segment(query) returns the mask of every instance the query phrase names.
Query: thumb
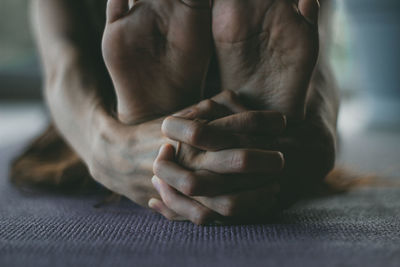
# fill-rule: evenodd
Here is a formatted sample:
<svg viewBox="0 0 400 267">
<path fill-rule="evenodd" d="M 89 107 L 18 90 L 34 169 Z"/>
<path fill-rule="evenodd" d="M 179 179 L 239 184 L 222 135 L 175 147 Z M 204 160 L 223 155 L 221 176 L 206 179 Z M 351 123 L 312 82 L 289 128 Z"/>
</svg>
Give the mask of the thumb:
<svg viewBox="0 0 400 267">
<path fill-rule="evenodd" d="M 155 161 L 173 161 L 175 157 L 175 148 L 170 144 L 163 144 L 160 149 L 157 157 Z"/>
<path fill-rule="evenodd" d="M 318 0 L 299 0 L 298 7 L 299 10 L 302 15 L 309 23 L 313 25 L 317 25 L 318 23 L 320 5 Z"/>
<path fill-rule="evenodd" d="M 129 10 L 129 0 L 108 0 L 107 7 L 107 23 L 111 23 L 119 19 L 125 15 Z"/>
</svg>

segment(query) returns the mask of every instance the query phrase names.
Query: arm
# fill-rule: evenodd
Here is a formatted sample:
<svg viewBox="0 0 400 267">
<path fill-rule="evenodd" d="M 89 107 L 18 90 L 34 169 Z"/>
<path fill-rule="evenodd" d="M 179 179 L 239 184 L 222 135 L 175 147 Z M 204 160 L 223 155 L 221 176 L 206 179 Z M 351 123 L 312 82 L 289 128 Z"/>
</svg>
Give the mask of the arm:
<svg viewBox="0 0 400 267">
<path fill-rule="evenodd" d="M 45 96 L 54 121 L 59 131 L 68 142 L 86 163 L 90 158 L 90 145 L 94 127 L 98 127 L 96 117 L 105 112 L 108 104 L 105 99 L 112 100 L 113 96 L 110 84 L 107 79 L 108 76 L 102 63 L 100 47 L 100 36 L 96 36 L 95 31 L 88 20 L 88 12 L 85 8 L 84 1 L 74 2 L 63 0 L 41 0 L 32 2 L 32 10 L 33 26 L 45 73 Z"/>
<path fill-rule="evenodd" d="M 112 86 L 108 80 L 108 75 L 103 65 L 100 47 L 101 37 L 86 19 L 89 11 L 83 1 L 55 0 L 40 0 L 32 2 L 33 23 L 36 37 L 45 71 L 45 95 L 53 120 L 61 134 L 88 167 L 90 172 L 94 179 L 116 193 L 126 196 L 138 204 L 145 205 L 151 197 L 158 195 L 151 185 L 152 164 L 162 143 L 166 142 L 160 131 L 162 119 L 151 121 L 134 126 L 124 126 L 110 114 L 115 100 Z"/>
<path fill-rule="evenodd" d="M 110 115 L 110 105 L 114 99 L 112 94 L 113 90 L 106 79 L 108 75 L 103 68 L 100 51 L 92 50 L 93 47 L 100 47 L 98 37 L 92 35 L 93 29 L 84 27 L 89 24 L 80 18 L 89 17 L 81 13 L 85 11 L 85 5 L 65 0 L 52 1 L 48 0 L 43 0 L 33 3 L 34 26 L 45 70 L 46 80 L 46 98 L 56 125 L 64 138 L 79 155 L 88 167 L 94 179 L 113 191 L 126 196 L 138 204 L 146 205 L 151 197 L 159 197 L 151 184 L 152 170 L 152 165 L 161 144 L 171 141 L 163 137 L 161 131 L 161 125 L 163 118 L 131 126 L 124 125 Z"/>
<path fill-rule="evenodd" d="M 275 149 L 284 152 L 285 158 L 285 169 L 283 174 L 279 176 L 280 190 L 280 206 L 289 204 L 308 191 L 329 173 L 334 166 L 336 138 L 336 125 L 339 101 L 336 87 L 331 71 L 327 62 L 326 45 L 329 41 L 328 21 L 326 9 L 328 2 L 324 6 L 323 18 L 321 22 L 321 50 L 322 54 L 309 84 L 306 105 L 306 115 L 303 121 L 299 123 L 289 123 L 285 133 L 277 140 Z M 168 170 L 177 174 L 176 168 L 167 168 L 163 162 L 173 160 L 168 149 L 166 147 L 156 161 L 155 172 L 160 179 L 154 179 L 164 201 L 169 203 L 165 206 L 160 202 L 154 206 L 156 210 L 168 217 L 163 210 L 167 206 L 175 208 L 186 218 L 196 218 L 191 221 L 207 221 L 209 217 L 216 218 L 209 210 L 200 209 L 201 214 L 194 214 L 194 207 L 200 203 L 218 213 L 230 217 L 242 219 L 244 212 L 260 206 L 260 200 L 264 201 L 267 213 L 275 193 L 265 194 L 271 187 L 261 187 L 254 182 L 250 186 L 254 188 L 249 196 L 248 180 L 242 182 L 242 190 L 237 190 L 238 194 L 230 195 L 221 195 L 216 198 L 206 196 L 219 190 L 219 194 L 230 187 L 232 179 L 219 183 L 224 178 L 214 179 L 207 187 L 203 186 L 201 177 L 195 173 L 189 175 L 182 170 L 183 175 L 168 176 Z M 232 148 L 232 143 L 225 142 L 235 138 L 236 133 L 221 132 L 225 135 L 224 140 L 217 140 L 218 136 L 213 129 L 200 124 L 193 128 L 194 123 L 170 118 L 164 124 L 165 134 L 171 138 L 210 151 Z M 190 192 L 200 192 L 201 198 L 196 198 L 197 202 L 191 203 L 188 199 L 184 200 L 166 185 L 167 183 L 185 195 L 191 195 L 178 185 L 192 184 Z M 263 147 L 263 142 L 249 134 L 248 141 L 237 140 L 236 144 L 246 144 L 246 147 Z M 246 116 L 239 115 L 234 123 L 243 129 L 249 129 L 254 124 L 254 120 L 246 120 Z M 191 130 L 196 138 L 190 141 L 185 135 L 172 131 L 173 127 L 181 129 L 186 128 Z M 247 219 L 251 215 L 257 220 L 261 219 L 260 213 L 252 212 L 255 214 L 246 214 Z M 257 123 L 261 134 L 263 125 L 270 125 L 268 121 Z M 186 203 L 186 209 L 176 203 Z M 195 177 L 195 183 L 190 181 Z M 194 170 L 194 165 L 189 167 Z M 209 169 L 205 165 L 203 169 Z M 266 136 L 264 140 L 270 139 Z"/>
<path fill-rule="evenodd" d="M 182 146 L 181 151 L 185 151 L 185 155 L 193 154 L 189 164 L 182 162 L 182 156 L 175 158 L 171 146 L 164 146 L 155 162 L 153 183 L 161 195 L 163 202 L 154 199 L 149 205 L 169 219 L 176 217 L 169 209 L 198 224 L 213 221 L 260 221 L 269 217 L 278 209 L 286 207 L 317 188 L 321 180 L 333 169 L 335 158 L 336 132 L 336 120 L 338 108 L 338 101 L 335 84 L 331 78 L 330 70 L 319 65 L 313 77 L 310 87 L 312 93 L 307 106 L 307 115 L 303 123 L 288 127 L 283 134 L 271 143 L 271 135 L 280 133 L 283 128 L 279 113 L 258 111 L 254 112 L 239 111 L 236 115 L 229 116 L 204 124 L 200 121 L 189 121 L 195 117 L 214 115 L 216 103 L 195 107 L 186 119 L 169 117 L 163 124 L 164 133 L 169 137 L 187 144 Z M 253 148 L 283 151 L 285 158 L 285 170 L 275 175 L 268 170 L 260 170 L 264 168 L 273 167 L 275 162 L 267 151 L 253 157 L 249 148 Z M 190 152 L 192 146 L 202 150 Z M 242 147 L 241 152 L 228 149 Z M 177 166 L 175 161 L 179 162 L 184 168 Z M 230 151 L 223 156 L 218 156 L 226 151 Z M 252 174 L 257 168 L 256 175 Z M 206 170 L 213 170 L 209 174 Z M 269 156 L 264 158 L 263 153 Z"/>
</svg>

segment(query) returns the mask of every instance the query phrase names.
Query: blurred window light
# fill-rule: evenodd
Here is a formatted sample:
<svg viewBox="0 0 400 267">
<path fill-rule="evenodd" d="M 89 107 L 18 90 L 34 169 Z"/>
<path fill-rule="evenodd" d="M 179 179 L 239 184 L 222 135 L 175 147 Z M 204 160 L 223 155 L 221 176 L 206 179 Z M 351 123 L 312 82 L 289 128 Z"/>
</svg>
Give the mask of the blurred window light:
<svg viewBox="0 0 400 267">
<path fill-rule="evenodd" d="M 37 99 L 40 95 L 40 70 L 33 40 L 31 32 L 30 23 L 28 13 L 28 6 L 30 1 L 22 0 L 1 0 L 0 3 L 0 99 L 22 99 L 35 97 Z"/>
<path fill-rule="evenodd" d="M 353 134 L 366 128 L 373 129 L 400 129 L 400 52 L 398 48 L 400 44 L 400 1 L 394 0 L 383 0 L 379 1 L 369 0 L 336 0 L 337 8 L 334 23 L 334 39 L 331 49 L 331 61 L 339 84 L 342 90 L 342 109 L 340 114 L 339 125 L 342 132 Z"/>
</svg>

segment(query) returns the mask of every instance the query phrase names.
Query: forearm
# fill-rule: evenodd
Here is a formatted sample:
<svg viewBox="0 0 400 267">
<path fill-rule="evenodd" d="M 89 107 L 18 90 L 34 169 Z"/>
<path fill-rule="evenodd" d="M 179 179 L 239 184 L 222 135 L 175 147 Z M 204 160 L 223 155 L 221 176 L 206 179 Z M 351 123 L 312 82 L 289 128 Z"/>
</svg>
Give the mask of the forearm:
<svg viewBox="0 0 400 267">
<path fill-rule="evenodd" d="M 46 81 L 45 94 L 47 104 L 50 110 L 53 121 L 59 131 L 64 138 L 85 162 L 88 162 L 91 143 L 95 129 L 98 127 L 96 118 L 101 111 L 104 115 L 107 107 L 99 91 L 100 85 L 96 75 L 91 73 L 76 60 L 73 60 L 63 64 L 55 74 L 52 81 Z"/>
<path fill-rule="evenodd" d="M 80 2 L 73 2 L 66 0 L 37 0 L 32 2 L 32 17 L 35 34 L 45 73 L 45 97 L 53 119 L 59 131 L 63 136 L 83 159 L 87 160 L 91 137 L 93 118 L 100 109 L 105 108 L 104 100 L 108 85 L 107 75 L 102 64 L 100 49 L 92 49 L 101 46 L 96 41 L 96 36 L 91 35 L 90 23 L 84 19 L 85 6 Z"/>
<path fill-rule="evenodd" d="M 293 181 L 297 181 L 307 189 L 309 184 L 322 179 L 331 171 L 334 166 L 336 155 L 337 121 L 339 106 L 339 92 L 329 61 L 329 48 L 331 41 L 331 25 L 332 1 L 323 1 L 319 26 L 320 48 L 318 61 L 311 78 L 308 90 L 306 102 L 306 113 L 305 120 L 301 123 L 293 125 L 289 123 L 288 126 L 287 136 L 290 141 L 281 146 L 284 151 L 286 156 L 286 163 L 289 180 L 288 181 L 288 188 L 297 188 L 293 185 Z"/>
<path fill-rule="evenodd" d="M 317 66 L 310 84 L 310 91 L 308 100 L 307 105 L 307 116 L 311 120 L 316 120 L 324 124 L 324 126 L 328 127 L 330 131 L 333 135 L 336 135 L 337 127 L 337 120 L 339 108 L 340 101 L 339 100 L 339 93 L 338 88 L 331 69 L 328 64 L 324 62 L 320 62 Z"/>
<path fill-rule="evenodd" d="M 314 117 L 319 117 L 328 128 L 329 128 L 333 135 L 336 135 L 337 118 L 339 109 L 339 93 L 338 89 L 329 60 L 329 51 L 332 39 L 332 16 L 334 8 L 334 3 L 332 1 L 325 0 L 321 1 L 321 13 L 319 25 L 320 45 L 320 53 L 317 65 L 311 80 L 308 97 L 307 106 L 307 115 Z"/>
</svg>

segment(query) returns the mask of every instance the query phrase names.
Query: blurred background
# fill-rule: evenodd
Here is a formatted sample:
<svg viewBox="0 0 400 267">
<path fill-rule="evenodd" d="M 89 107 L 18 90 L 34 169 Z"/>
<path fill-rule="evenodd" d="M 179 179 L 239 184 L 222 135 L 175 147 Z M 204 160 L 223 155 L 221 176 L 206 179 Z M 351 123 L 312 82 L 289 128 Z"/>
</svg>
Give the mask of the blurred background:
<svg viewBox="0 0 400 267">
<path fill-rule="evenodd" d="M 0 0 L 0 149 L 6 146 L 11 146 L 16 143 L 27 140 L 39 132 L 46 125 L 47 119 L 46 113 L 42 104 L 41 95 L 41 72 L 31 32 L 28 11 L 29 0 Z"/>
<path fill-rule="evenodd" d="M 368 163 L 378 158 L 390 161 L 390 165 L 398 165 L 400 146 L 400 35 L 400 0 L 334 0 L 334 16 L 333 39 L 329 53 L 342 96 L 342 108 L 340 113 L 339 126 L 342 143 L 341 150 L 344 155 L 340 161 L 345 162 L 349 160 L 363 168 L 369 168 Z M 47 125 L 48 115 L 42 103 L 41 88 L 41 73 L 30 28 L 27 0 L 0 0 L 0 149 L 27 140 L 42 130 Z"/>
<path fill-rule="evenodd" d="M 400 1 L 392 0 L 336 0 L 336 13 L 334 21 L 334 41 L 331 48 L 331 61 L 341 90 L 343 102 L 340 123 L 343 134 L 367 128 L 380 129 L 386 128 L 397 130 L 400 124 L 400 7 Z"/>
</svg>

